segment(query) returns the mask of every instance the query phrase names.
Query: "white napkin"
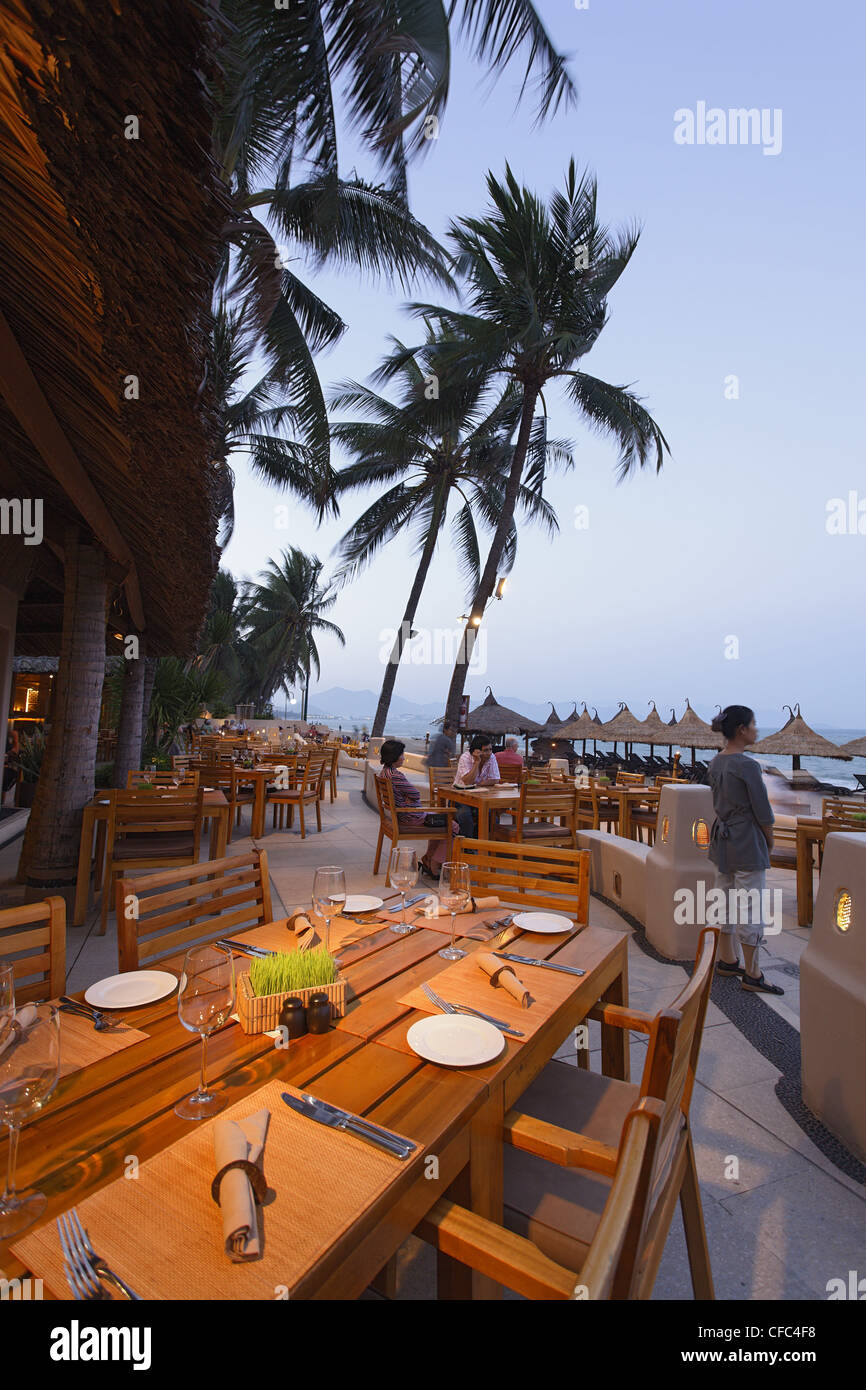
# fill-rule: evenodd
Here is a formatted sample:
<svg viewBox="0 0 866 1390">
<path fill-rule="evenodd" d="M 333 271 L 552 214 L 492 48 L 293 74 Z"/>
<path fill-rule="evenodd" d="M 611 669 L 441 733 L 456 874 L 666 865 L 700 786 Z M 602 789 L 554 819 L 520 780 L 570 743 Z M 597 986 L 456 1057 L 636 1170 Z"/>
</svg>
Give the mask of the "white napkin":
<svg viewBox="0 0 866 1390">
<path fill-rule="evenodd" d="M 224 1175 L 220 1189 L 220 1203 L 226 1252 L 234 1263 L 258 1259 L 261 1251 L 256 1206 L 253 1192 L 247 1174 L 242 1169 L 234 1169 Z M 222 1119 L 214 1122 L 214 1144 L 217 1173 L 227 1164 L 241 1159 L 257 1164 L 263 1151 L 271 1112 L 265 1109 L 237 1121 Z"/>
</svg>

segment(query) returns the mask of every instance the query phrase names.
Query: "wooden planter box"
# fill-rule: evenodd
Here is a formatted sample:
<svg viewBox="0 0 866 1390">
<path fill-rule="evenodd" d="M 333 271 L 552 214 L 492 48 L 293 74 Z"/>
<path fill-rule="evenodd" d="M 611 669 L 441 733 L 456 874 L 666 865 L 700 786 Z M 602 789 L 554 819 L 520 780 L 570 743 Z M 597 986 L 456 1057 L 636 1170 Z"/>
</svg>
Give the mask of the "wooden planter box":
<svg viewBox="0 0 866 1390">
<path fill-rule="evenodd" d="M 330 984 L 264 996 L 255 996 L 252 990 L 248 971 L 240 974 L 238 982 L 238 1016 L 244 1032 L 248 1034 L 257 1034 L 274 1030 L 279 1026 L 279 1017 L 283 1002 L 290 997 L 300 998 L 306 1007 L 312 994 L 323 993 L 329 997 L 333 1017 L 338 1018 L 345 1014 L 347 981 L 342 978 Z"/>
</svg>

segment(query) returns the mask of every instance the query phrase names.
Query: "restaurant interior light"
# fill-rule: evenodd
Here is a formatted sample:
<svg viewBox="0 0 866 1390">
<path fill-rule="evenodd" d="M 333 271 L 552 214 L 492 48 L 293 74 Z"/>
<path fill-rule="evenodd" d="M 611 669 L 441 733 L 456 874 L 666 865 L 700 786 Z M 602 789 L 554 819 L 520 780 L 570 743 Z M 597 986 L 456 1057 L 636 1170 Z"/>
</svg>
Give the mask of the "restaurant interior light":
<svg viewBox="0 0 866 1390">
<path fill-rule="evenodd" d="M 663 844 L 668 840 L 669 830 L 669 816 L 663 817 L 661 832 L 661 840 Z"/>
<path fill-rule="evenodd" d="M 836 898 L 834 917 L 837 928 L 844 933 L 848 932 L 851 925 L 852 903 L 851 894 L 846 890 L 840 890 Z"/>
<path fill-rule="evenodd" d="M 507 576 L 503 576 L 498 579 L 495 591 L 495 597 L 500 600 L 503 597 L 507 581 Z"/>
<path fill-rule="evenodd" d="M 693 822 L 692 831 L 692 838 L 694 843 L 701 848 L 708 848 L 710 841 L 710 834 L 708 825 L 706 821 L 701 818 Z"/>
</svg>

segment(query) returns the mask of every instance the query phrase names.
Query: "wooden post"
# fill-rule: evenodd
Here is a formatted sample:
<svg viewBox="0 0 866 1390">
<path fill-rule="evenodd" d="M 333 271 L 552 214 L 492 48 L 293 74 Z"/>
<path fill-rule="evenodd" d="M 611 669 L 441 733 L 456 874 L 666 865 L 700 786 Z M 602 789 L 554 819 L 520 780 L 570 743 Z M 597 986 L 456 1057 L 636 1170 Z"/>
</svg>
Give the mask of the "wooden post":
<svg viewBox="0 0 866 1390">
<path fill-rule="evenodd" d="M 65 530 L 65 586 L 63 627 L 59 668 L 56 682 L 54 713 L 32 811 L 25 832 L 18 874 L 19 880 L 43 890 L 74 884 L 78 856 L 82 808 L 93 795 L 101 697 L 105 668 L 106 587 L 105 556 L 101 549 L 81 543 L 77 527 L 70 525 Z"/>
<path fill-rule="evenodd" d="M 121 790 L 126 788 L 128 771 L 141 768 L 140 756 L 142 745 L 143 698 L 145 678 L 145 659 L 142 642 L 139 637 L 138 654 L 127 656 L 124 651 L 122 692 L 112 785 Z"/>
</svg>

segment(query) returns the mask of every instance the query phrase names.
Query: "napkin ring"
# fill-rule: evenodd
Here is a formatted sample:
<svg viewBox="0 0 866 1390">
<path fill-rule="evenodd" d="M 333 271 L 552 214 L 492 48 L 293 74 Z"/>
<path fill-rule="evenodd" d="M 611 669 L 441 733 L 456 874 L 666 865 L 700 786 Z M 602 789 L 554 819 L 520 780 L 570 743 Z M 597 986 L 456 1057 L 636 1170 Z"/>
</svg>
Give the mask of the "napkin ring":
<svg viewBox="0 0 866 1390">
<path fill-rule="evenodd" d="M 212 1182 L 211 1193 L 213 1200 L 220 1206 L 220 1189 L 222 1180 L 227 1173 L 233 1169 L 240 1169 L 245 1173 L 249 1180 L 254 1196 L 256 1205 L 262 1205 L 268 1189 L 263 1172 L 256 1164 L 244 1159 L 237 1159 L 227 1164 L 217 1173 Z"/>
</svg>

